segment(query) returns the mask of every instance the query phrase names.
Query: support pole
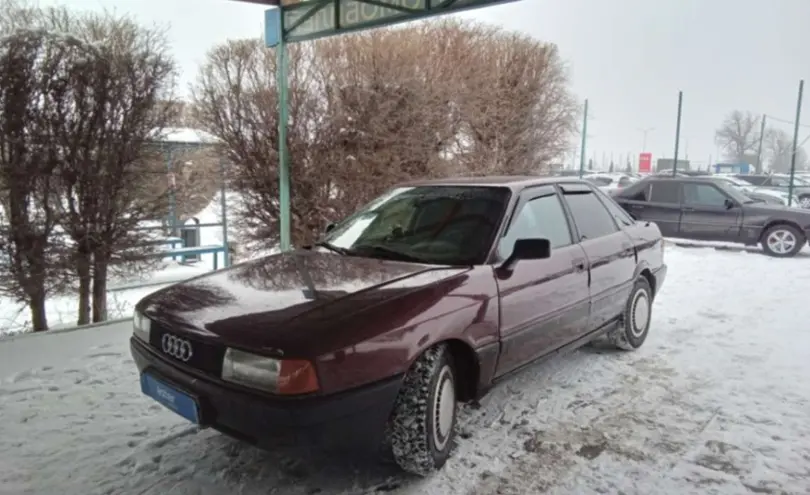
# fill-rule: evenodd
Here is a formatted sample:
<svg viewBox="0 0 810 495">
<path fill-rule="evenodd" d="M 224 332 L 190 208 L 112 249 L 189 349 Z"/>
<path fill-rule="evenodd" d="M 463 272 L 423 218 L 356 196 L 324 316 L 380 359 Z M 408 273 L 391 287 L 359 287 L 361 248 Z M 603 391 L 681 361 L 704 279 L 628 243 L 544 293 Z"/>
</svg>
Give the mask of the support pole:
<svg viewBox="0 0 810 495">
<path fill-rule="evenodd" d="M 230 266 L 230 257 L 228 233 L 227 201 L 226 198 L 226 179 L 225 160 L 220 157 L 221 195 L 221 209 L 222 219 L 221 224 L 222 224 L 223 256 L 223 267 L 226 268 Z"/>
<path fill-rule="evenodd" d="M 798 136 L 800 124 L 803 95 L 804 80 L 800 80 L 798 93 L 796 113 L 794 128 L 793 142 L 791 158 L 791 165 L 790 174 L 788 206 L 792 206 L 792 202 L 794 187 L 795 170 L 798 147 Z"/>
<path fill-rule="evenodd" d="M 757 161 L 756 165 L 755 170 L 757 174 L 761 174 L 763 169 L 762 164 L 762 157 L 763 143 L 765 134 L 766 124 L 766 116 L 767 115 L 763 114 L 761 119 L 760 134 L 758 148 L 757 157 Z"/>
<path fill-rule="evenodd" d="M 173 176 L 173 156 L 171 144 L 168 144 L 165 155 L 168 179 L 169 181 L 169 214 L 170 236 L 177 236 L 177 223 L 176 200 L 176 194 Z"/>
<path fill-rule="evenodd" d="M 579 177 L 582 178 L 584 174 L 585 164 L 585 160 L 587 132 L 588 110 L 588 101 L 589 100 L 585 99 L 584 106 L 584 113 L 583 118 L 582 133 L 580 155 L 580 160 Z"/>
<path fill-rule="evenodd" d="M 682 110 L 683 92 L 679 90 L 678 99 L 677 118 L 676 125 L 675 146 L 674 153 L 673 176 L 677 175 L 678 162 L 679 152 L 681 119 L 682 115 Z"/>
<path fill-rule="evenodd" d="M 291 249 L 291 219 L 290 196 L 290 182 L 289 159 L 287 145 L 288 109 L 288 55 L 287 44 L 284 39 L 282 26 L 280 40 L 276 48 L 277 76 L 279 107 L 278 141 L 278 149 L 279 161 L 278 165 L 279 185 L 279 213 L 280 235 L 280 247 L 283 252 Z"/>
</svg>

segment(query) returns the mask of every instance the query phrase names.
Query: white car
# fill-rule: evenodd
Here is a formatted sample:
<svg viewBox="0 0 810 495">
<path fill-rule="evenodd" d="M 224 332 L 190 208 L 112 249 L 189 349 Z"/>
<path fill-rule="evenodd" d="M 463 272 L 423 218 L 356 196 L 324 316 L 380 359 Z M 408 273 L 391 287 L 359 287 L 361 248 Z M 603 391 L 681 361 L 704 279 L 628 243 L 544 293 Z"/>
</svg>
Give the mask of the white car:
<svg viewBox="0 0 810 495">
<path fill-rule="evenodd" d="M 592 173 L 582 178 L 590 182 L 606 192 L 614 191 L 618 189 L 622 189 L 636 183 L 638 179 L 629 175 L 621 173 Z"/>
<path fill-rule="evenodd" d="M 777 204 L 787 205 L 789 196 L 787 192 L 764 188 L 760 188 L 733 176 L 717 174 L 711 178 L 725 182 L 752 199 L 760 199 Z M 793 196 L 792 206 L 799 207 L 800 203 L 799 197 Z M 772 198 L 774 201 L 768 201 L 768 198 Z"/>
</svg>

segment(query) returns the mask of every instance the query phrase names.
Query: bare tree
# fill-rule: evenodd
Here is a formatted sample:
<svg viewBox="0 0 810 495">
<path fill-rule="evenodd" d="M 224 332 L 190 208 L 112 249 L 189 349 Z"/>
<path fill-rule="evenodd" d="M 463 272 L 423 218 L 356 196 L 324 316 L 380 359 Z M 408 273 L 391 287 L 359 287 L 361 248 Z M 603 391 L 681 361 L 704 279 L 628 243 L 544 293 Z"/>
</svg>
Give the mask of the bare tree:
<svg viewBox="0 0 810 495">
<path fill-rule="evenodd" d="M 542 169 L 564 154 L 574 129 L 577 106 L 570 95 L 565 68 L 555 47 L 497 29 L 466 23 L 447 21 L 345 36 L 292 47 L 290 70 L 290 125 L 287 144 L 291 155 L 293 232 L 295 243 L 310 240 L 326 222 L 345 215 L 395 183 L 411 179 L 455 174 L 524 173 Z M 211 50 L 193 90 L 193 108 L 201 127 L 218 137 L 234 166 L 229 186 L 241 193 L 245 208 L 239 222 L 251 240 L 264 244 L 276 242 L 278 229 L 278 101 L 274 53 L 257 40 L 230 41 Z"/>
<path fill-rule="evenodd" d="M 464 59 L 456 62 L 466 69 L 459 82 L 465 89 L 458 100 L 469 131 L 458 136 L 471 143 L 466 154 L 468 168 L 475 173 L 532 173 L 547 168 L 556 159 L 563 155 L 576 128 L 577 105 L 571 92 L 566 69 L 556 46 L 538 41 L 522 34 L 510 33 L 496 28 L 468 27 L 466 31 L 468 39 Z"/>
<path fill-rule="evenodd" d="M 278 101 L 274 53 L 266 48 L 261 40 L 231 40 L 211 50 L 193 88 L 194 114 L 198 125 L 218 138 L 224 154 L 232 165 L 228 179 L 231 189 L 239 193 L 242 198 L 237 225 L 249 245 L 272 246 L 278 238 L 279 205 L 278 200 Z M 287 145 L 290 153 L 291 179 L 294 189 L 292 209 L 295 239 L 300 241 L 308 233 L 304 226 L 313 223 L 309 219 L 322 217 L 329 194 L 323 179 L 328 170 L 309 167 L 313 163 L 323 163 L 318 157 L 324 148 L 323 135 L 319 131 L 319 99 L 312 87 L 314 83 L 312 51 L 304 45 L 291 46 L 289 107 L 290 122 Z"/>
<path fill-rule="evenodd" d="M 71 40 L 37 31 L 20 30 L 0 38 L 0 122 L 0 181 L 4 214 L 1 245 L 8 278 L 3 281 L 3 290 L 29 305 L 34 332 L 48 329 L 45 301 L 54 278 L 55 263 L 53 238 L 60 218 L 57 205 L 55 174 L 61 161 L 61 150 L 50 140 L 59 103 L 54 99 L 64 88 L 64 79 L 70 69 L 68 62 L 77 45 Z"/>
<path fill-rule="evenodd" d="M 381 30 L 330 40 L 316 45 L 316 62 L 324 96 L 324 135 L 332 140 L 327 147 L 331 196 L 330 211 L 334 218 L 344 216 L 370 200 L 395 183 L 417 177 L 424 178 L 444 176 L 459 170 L 451 159 L 453 146 L 460 127 L 454 96 L 457 67 L 445 62 L 449 57 L 460 52 L 455 33 L 440 26 L 426 24 L 408 29 Z M 423 39 L 432 39 L 436 43 L 426 46 Z"/>
<path fill-rule="evenodd" d="M 721 125 L 717 130 L 715 134 L 715 141 L 726 153 L 730 159 L 742 161 L 748 155 L 757 153 L 760 137 L 761 116 L 755 115 L 748 111 L 744 112 L 739 110 L 735 110 L 728 114 Z M 759 164 L 755 164 L 759 170 L 760 168 Z"/>
<path fill-rule="evenodd" d="M 83 66 L 77 65 L 70 82 L 74 96 L 62 117 L 65 148 L 76 151 L 63 162 L 62 180 L 66 218 L 63 227 L 81 249 L 77 251 L 78 258 L 92 252 L 92 321 L 107 320 L 107 283 L 110 265 L 118 260 L 131 262 L 140 257 L 138 251 L 148 251 L 147 236 L 138 228 L 144 219 L 152 219 L 166 211 L 164 201 L 156 201 L 145 192 L 148 181 L 156 173 L 148 166 L 155 163 L 153 141 L 175 116 L 176 107 L 173 103 L 176 71 L 174 59 L 169 55 L 166 36 L 162 29 L 142 27 L 130 19 L 109 14 L 88 14 L 74 19 L 72 29 L 84 40 L 96 49 L 96 57 L 86 57 Z M 75 145 L 82 139 L 75 130 L 85 123 L 84 142 L 93 144 L 83 148 Z M 86 270 L 79 278 L 87 277 Z"/>
<path fill-rule="evenodd" d="M 791 167 L 793 151 L 793 138 L 789 133 L 783 130 L 774 128 L 767 130 L 765 141 L 767 145 L 766 149 L 768 154 L 769 166 L 772 171 L 780 173 L 789 173 Z M 810 164 L 806 150 L 801 147 L 797 149 L 796 158 L 796 169 L 801 170 L 805 168 Z"/>
</svg>

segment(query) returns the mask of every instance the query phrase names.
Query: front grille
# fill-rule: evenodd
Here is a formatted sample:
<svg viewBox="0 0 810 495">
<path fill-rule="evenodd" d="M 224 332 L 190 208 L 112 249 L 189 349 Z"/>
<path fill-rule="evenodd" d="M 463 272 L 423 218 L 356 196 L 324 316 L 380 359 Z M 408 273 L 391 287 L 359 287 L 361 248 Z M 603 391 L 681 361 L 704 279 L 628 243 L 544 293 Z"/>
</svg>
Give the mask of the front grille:
<svg viewBox="0 0 810 495">
<path fill-rule="evenodd" d="M 213 376 L 221 377 L 222 365 L 226 347 L 200 341 L 200 340 L 181 332 L 175 332 L 161 324 L 152 320 L 151 324 L 150 341 L 150 345 L 156 349 L 162 355 L 173 362 L 182 365 L 188 366 Z M 173 335 L 189 341 L 192 345 L 193 353 L 190 359 L 185 362 L 163 351 L 162 346 L 162 339 L 165 334 Z"/>
</svg>

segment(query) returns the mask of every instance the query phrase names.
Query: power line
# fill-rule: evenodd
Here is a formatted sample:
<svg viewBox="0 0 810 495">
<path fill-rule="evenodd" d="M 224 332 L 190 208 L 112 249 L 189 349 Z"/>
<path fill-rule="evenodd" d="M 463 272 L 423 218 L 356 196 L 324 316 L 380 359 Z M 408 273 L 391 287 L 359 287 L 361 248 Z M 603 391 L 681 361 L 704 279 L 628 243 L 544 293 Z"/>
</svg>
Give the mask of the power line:
<svg viewBox="0 0 810 495">
<path fill-rule="evenodd" d="M 769 119 L 772 120 L 783 123 L 793 125 L 795 124 L 795 122 L 765 114 L 764 116 Z M 810 128 L 810 124 L 801 124 L 800 122 L 799 127 Z"/>
</svg>

